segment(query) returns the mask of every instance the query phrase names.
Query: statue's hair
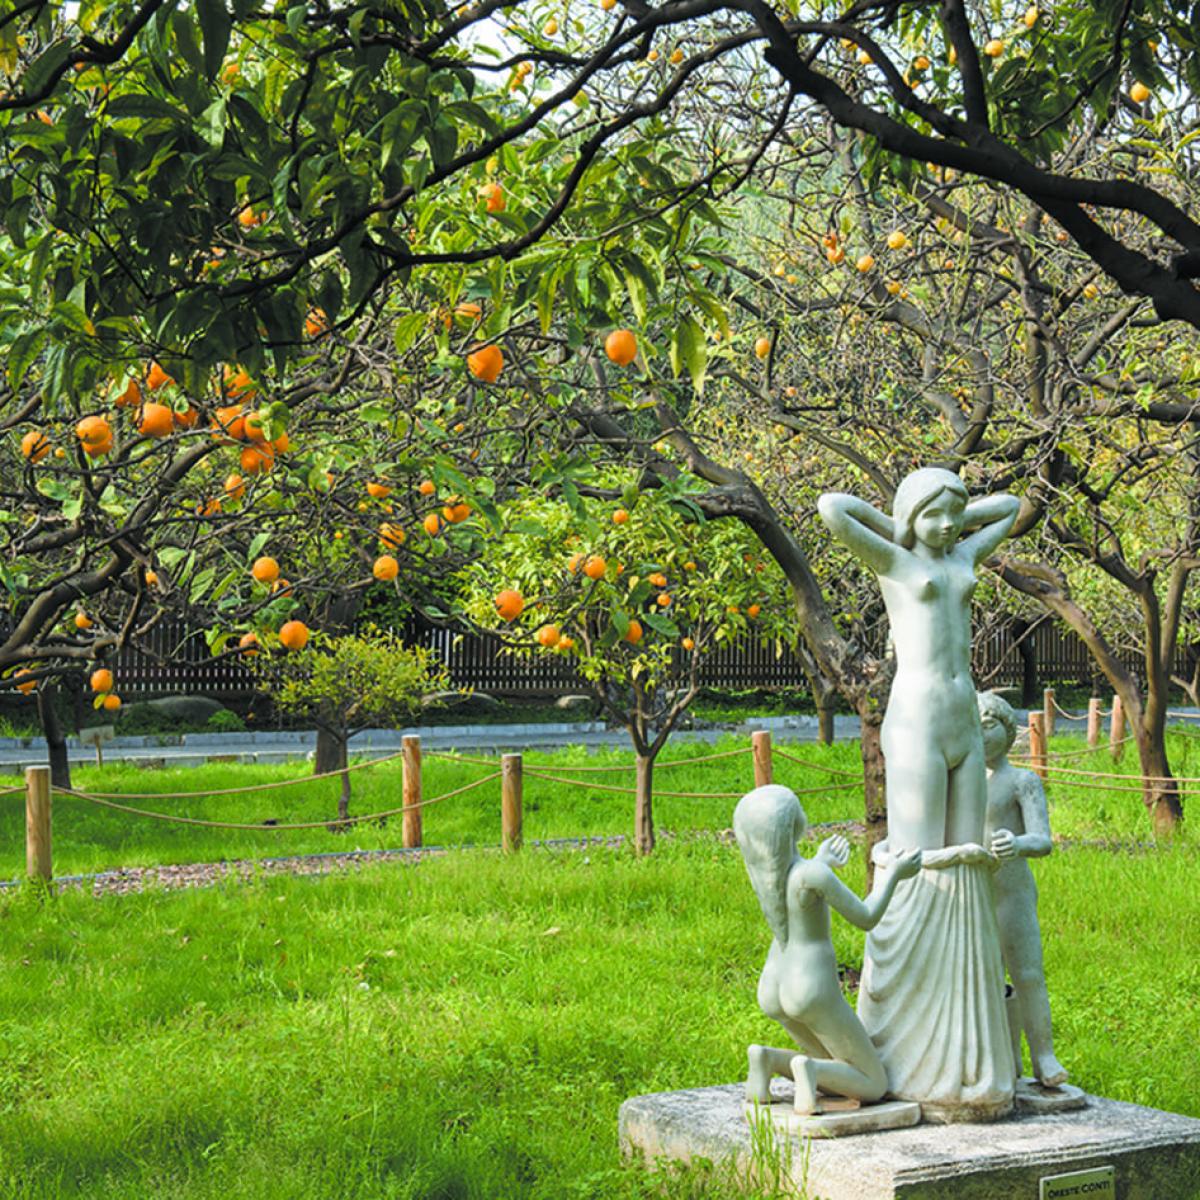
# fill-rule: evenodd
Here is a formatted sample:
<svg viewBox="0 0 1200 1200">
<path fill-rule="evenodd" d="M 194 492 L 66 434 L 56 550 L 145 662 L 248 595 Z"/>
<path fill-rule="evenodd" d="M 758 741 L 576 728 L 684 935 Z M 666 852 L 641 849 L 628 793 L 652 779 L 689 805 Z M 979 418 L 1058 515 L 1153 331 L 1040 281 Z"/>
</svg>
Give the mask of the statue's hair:
<svg viewBox="0 0 1200 1200">
<path fill-rule="evenodd" d="M 807 828 L 807 819 L 796 795 L 788 788 L 778 785 L 764 785 L 748 793 L 738 802 L 733 815 L 733 829 L 752 884 L 767 922 L 781 946 L 786 946 L 788 939 L 787 901 L 787 878 L 796 855 L 795 846 Z"/>
<path fill-rule="evenodd" d="M 920 512 L 930 503 L 945 491 L 961 497 L 965 503 L 970 497 L 965 486 L 959 478 L 951 472 L 941 468 L 921 468 L 907 475 L 897 487 L 893 500 L 894 537 L 896 542 L 907 549 L 912 549 L 915 543 L 915 521 Z"/>
<path fill-rule="evenodd" d="M 1005 699 L 996 692 L 991 691 L 977 693 L 977 705 L 980 717 L 990 715 L 999 721 L 1006 728 L 1008 748 L 1015 742 L 1017 731 L 1017 722 L 1015 712 Z"/>
</svg>

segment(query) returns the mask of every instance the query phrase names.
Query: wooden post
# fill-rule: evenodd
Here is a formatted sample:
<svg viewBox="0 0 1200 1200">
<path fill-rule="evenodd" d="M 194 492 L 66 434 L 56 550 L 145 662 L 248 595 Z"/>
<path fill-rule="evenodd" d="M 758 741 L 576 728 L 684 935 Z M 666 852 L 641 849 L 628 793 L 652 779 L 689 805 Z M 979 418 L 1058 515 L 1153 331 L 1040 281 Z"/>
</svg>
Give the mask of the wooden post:
<svg viewBox="0 0 1200 1200">
<path fill-rule="evenodd" d="M 1102 724 L 1102 703 L 1100 697 L 1093 697 L 1089 699 L 1087 725 L 1087 744 L 1090 749 L 1094 749 L 1099 746 Z"/>
<path fill-rule="evenodd" d="M 1046 742 L 1044 731 L 1044 713 L 1033 711 L 1029 712 L 1029 726 L 1030 756 L 1033 770 L 1045 781 L 1047 777 L 1047 765 Z"/>
<path fill-rule="evenodd" d="M 501 756 L 502 849 L 506 854 L 519 850 L 522 844 L 523 820 L 523 766 L 521 753 L 509 753 Z"/>
<path fill-rule="evenodd" d="M 1051 686 L 1044 689 L 1043 700 L 1044 729 L 1047 740 L 1054 735 L 1056 720 L 1055 691 Z"/>
<path fill-rule="evenodd" d="M 754 731 L 751 736 L 754 777 L 755 788 L 773 783 L 773 776 L 771 742 L 771 735 L 769 731 Z"/>
<path fill-rule="evenodd" d="M 420 738 L 416 735 L 407 735 L 402 738 L 402 802 L 404 806 L 402 833 L 402 845 L 407 848 L 418 848 L 422 846 L 422 810 L 420 806 L 422 797 L 421 757 Z"/>
<path fill-rule="evenodd" d="M 1121 759 L 1124 749 L 1125 727 L 1125 718 L 1122 701 L 1119 695 L 1114 694 L 1112 705 L 1112 711 L 1110 729 L 1110 748 L 1113 761 L 1117 762 Z"/>
<path fill-rule="evenodd" d="M 51 773 L 49 766 L 31 766 L 26 769 L 26 874 L 49 885 L 52 880 L 52 847 L 51 843 L 52 813 Z"/>
</svg>

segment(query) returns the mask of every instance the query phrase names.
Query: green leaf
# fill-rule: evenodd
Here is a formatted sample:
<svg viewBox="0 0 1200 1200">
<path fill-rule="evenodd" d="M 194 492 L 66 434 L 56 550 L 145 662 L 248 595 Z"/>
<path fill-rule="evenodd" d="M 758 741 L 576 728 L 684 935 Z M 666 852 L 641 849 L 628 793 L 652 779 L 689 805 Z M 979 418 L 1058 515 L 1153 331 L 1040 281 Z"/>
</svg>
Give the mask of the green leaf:
<svg viewBox="0 0 1200 1200">
<path fill-rule="evenodd" d="M 196 8 L 203 36 L 205 74 L 209 80 L 214 79 L 221 67 L 228 48 L 232 27 L 232 19 L 224 4 L 224 0 L 196 0 Z"/>
<path fill-rule="evenodd" d="M 694 317 L 689 315 L 678 324 L 672 337 L 669 353 L 672 370 L 677 377 L 685 366 L 698 393 L 702 393 L 707 365 L 707 347 L 703 331 Z"/>
<path fill-rule="evenodd" d="M 44 347 L 47 336 L 45 328 L 40 329 L 28 330 L 14 338 L 8 354 L 7 371 L 9 386 L 16 391 Z"/>
<path fill-rule="evenodd" d="M 428 318 L 426 314 L 414 312 L 406 315 L 397 320 L 394 332 L 394 342 L 397 353 L 402 355 L 410 349 L 426 326 Z"/>
</svg>

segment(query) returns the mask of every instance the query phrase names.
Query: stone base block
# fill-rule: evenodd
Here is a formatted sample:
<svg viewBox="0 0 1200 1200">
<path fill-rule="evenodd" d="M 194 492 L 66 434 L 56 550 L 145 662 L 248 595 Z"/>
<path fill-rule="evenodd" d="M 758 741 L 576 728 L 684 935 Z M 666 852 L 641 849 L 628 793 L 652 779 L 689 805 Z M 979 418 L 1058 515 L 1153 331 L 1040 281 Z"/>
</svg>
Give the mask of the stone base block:
<svg viewBox="0 0 1200 1200">
<path fill-rule="evenodd" d="M 1045 1114 L 1075 1110 L 1087 1107 L 1088 1101 L 1086 1094 L 1080 1088 L 1067 1084 L 1052 1088 L 1046 1087 L 1031 1077 L 1022 1077 L 1016 1084 L 1014 1103 L 1018 1112 L 1038 1114 Z"/>
<path fill-rule="evenodd" d="M 797 1136 L 812 1138 L 841 1137 L 917 1125 L 921 1118 L 921 1105 L 910 1101 L 889 1101 L 861 1106 L 857 1101 L 828 1101 L 820 1114 L 796 1114 L 791 1094 L 767 1104 L 744 1103 L 744 1109 L 748 1122 L 766 1118 L 775 1130 Z"/>
<path fill-rule="evenodd" d="M 1113 1168 L 1113 1190 L 1089 1182 L 1087 1196 L 1103 1200 L 1198 1200 L 1200 1196 L 1200 1120 L 1089 1095 L 1084 1109 L 1046 1114 L 1020 1113 L 1006 1120 L 987 1124 L 928 1125 L 834 1138 L 798 1137 L 776 1128 L 772 1134 L 776 1153 L 791 1164 L 789 1174 L 797 1197 L 818 1200 L 1043 1200 L 1042 1179 L 1107 1167 Z M 738 1084 L 629 1098 L 620 1108 L 619 1133 L 624 1152 L 650 1160 L 733 1162 L 748 1179 L 763 1173 L 756 1165 L 751 1129 L 744 1110 L 744 1085 Z M 1052 1195 L 1070 1195 L 1070 1179 L 1052 1184 Z"/>
</svg>

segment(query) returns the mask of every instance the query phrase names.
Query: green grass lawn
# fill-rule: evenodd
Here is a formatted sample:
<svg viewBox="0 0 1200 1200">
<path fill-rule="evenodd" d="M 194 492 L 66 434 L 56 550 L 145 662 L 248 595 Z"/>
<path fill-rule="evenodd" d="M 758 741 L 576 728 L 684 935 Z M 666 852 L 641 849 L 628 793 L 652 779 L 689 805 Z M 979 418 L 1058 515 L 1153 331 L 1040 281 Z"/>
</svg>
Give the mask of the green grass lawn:
<svg viewBox="0 0 1200 1200">
<path fill-rule="evenodd" d="M 57 876 L 117 867 L 396 847 L 402 842 L 398 817 L 382 827 L 370 822 L 341 835 L 327 831 L 214 830 L 133 817 L 63 795 L 54 804 L 54 863 Z M 296 779 L 296 785 L 274 791 L 178 800 L 133 801 L 138 807 L 201 818 L 249 823 L 323 821 L 336 814 L 337 780 L 309 781 L 310 766 L 301 762 L 272 766 L 216 764 L 201 768 L 152 770 L 119 764 L 75 770 L 75 787 L 94 792 L 171 794 Z M 633 769 L 613 774 L 572 771 L 572 767 L 632 764 L 632 751 L 620 747 L 592 753 L 577 747 L 525 756 L 527 772 L 542 770 L 575 783 L 550 782 L 527 774 L 524 790 L 525 837 L 535 839 L 627 833 L 632 825 L 633 796 L 602 790 L 612 786 L 633 787 Z M 660 831 L 728 828 L 736 796 L 753 786 L 750 755 L 694 764 L 689 761 L 719 751 L 749 747 L 746 737 L 727 735 L 716 746 L 679 742 L 663 751 L 662 762 L 684 764 L 656 771 L 655 814 Z M 1073 787 L 1067 776 L 1054 776 L 1048 788 L 1055 833 L 1086 839 L 1141 839 L 1149 837 L 1149 824 L 1138 793 L 1113 790 L 1098 779 L 1080 778 L 1091 787 Z M 493 781 L 476 790 L 427 806 L 422 813 L 427 845 L 497 845 L 500 834 L 499 781 Z M 799 790 L 845 784 L 846 777 L 821 770 L 860 771 L 858 743 L 844 742 L 831 747 L 780 741 L 776 744 L 815 765 L 801 766 L 777 755 L 775 779 Z M 393 762 L 354 772 L 352 814 L 382 811 L 400 805 L 400 766 Z M 24 802 L 21 794 L 0 797 L 0 879 L 20 876 L 24 865 Z M 425 756 L 422 774 L 427 800 L 485 776 L 498 767 Z M 839 790 L 801 795 L 811 823 L 861 818 L 862 792 Z M 1106 749 L 1057 761 L 1084 770 L 1125 773 L 1118 786 L 1136 786 L 1136 756 L 1129 752 L 1115 767 Z M 1182 734 L 1172 737 L 1172 759 L 1181 775 L 1200 775 L 1200 742 Z M 1075 736 L 1053 739 L 1052 752 L 1077 752 L 1084 743 Z M 712 798 L 674 798 L 663 792 L 715 794 Z M 1187 823 L 1180 837 L 1194 845 L 1199 842 Z"/>
<path fill-rule="evenodd" d="M 412 1200 L 680 1200 L 733 1195 L 728 1179 L 700 1170 L 655 1179 L 620 1162 L 615 1139 L 617 1105 L 628 1095 L 733 1081 L 741 1076 L 746 1043 L 774 1036 L 755 1005 L 755 983 L 768 938 L 735 847 L 702 838 L 670 844 L 641 862 L 625 851 L 532 849 L 510 858 L 477 851 L 323 878 L 263 877 L 249 884 L 96 900 L 73 890 L 44 905 L 27 889 L 0 895 L 0 1189 L 4 1197 L 173 1198 L 403 1197 Z M 1200 908 L 1194 900 L 1200 853 L 1187 844 L 1142 854 L 1071 848 L 1036 863 L 1059 1054 L 1082 1087 L 1110 1096 L 1200 1116 L 1194 1068 L 1200 1009 Z M 834 935 L 842 961 L 861 963 L 862 937 L 837 921 Z M 862 887 L 861 856 L 845 872 L 852 886 Z"/>
</svg>

